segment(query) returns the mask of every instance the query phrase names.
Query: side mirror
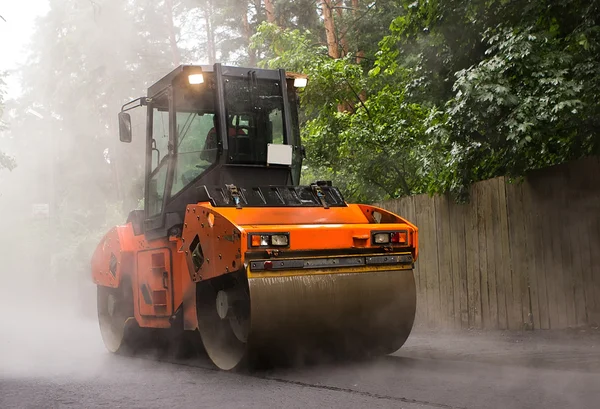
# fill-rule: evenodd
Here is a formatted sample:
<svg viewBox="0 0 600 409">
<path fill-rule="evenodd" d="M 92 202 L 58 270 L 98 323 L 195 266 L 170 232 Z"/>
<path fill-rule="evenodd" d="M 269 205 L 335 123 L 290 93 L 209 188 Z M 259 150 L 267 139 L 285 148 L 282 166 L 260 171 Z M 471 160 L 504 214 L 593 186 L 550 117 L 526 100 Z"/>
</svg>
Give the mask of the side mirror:
<svg viewBox="0 0 600 409">
<path fill-rule="evenodd" d="M 132 141 L 131 118 L 129 114 L 125 112 L 120 112 L 118 115 L 119 127 L 119 131 L 120 141 L 123 142 L 129 143 Z"/>
</svg>

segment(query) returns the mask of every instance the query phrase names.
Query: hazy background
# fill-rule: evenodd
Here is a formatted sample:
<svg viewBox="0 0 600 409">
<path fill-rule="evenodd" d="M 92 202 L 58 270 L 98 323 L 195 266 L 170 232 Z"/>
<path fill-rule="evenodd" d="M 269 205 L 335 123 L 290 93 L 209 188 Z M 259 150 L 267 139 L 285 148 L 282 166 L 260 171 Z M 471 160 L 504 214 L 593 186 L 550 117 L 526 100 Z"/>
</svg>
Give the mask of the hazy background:
<svg viewBox="0 0 600 409">
<path fill-rule="evenodd" d="M 90 256 L 103 234 L 112 226 L 124 222 L 128 212 L 141 204 L 144 142 L 144 111 L 133 111 L 134 141 L 130 145 L 118 142 L 117 114 L 123 104 L 146 93 L 146 88 L 180 64 L 220 62 L 239 65 L 281 67 L 309 74 L 310 82 L 302 94 L 302 132 L 307 151 L 305 180 L 332 179 L 349 201 L 372 202 L 422 193 L 451 192 L 462 200 L 471 183 L 498 176 L 517 177 L 535 169 L 600 153 L 600 104 L 600 31 L 596 20 L 600 13 L 600 1 L 554 0 L 519 2 L 476 0 L 450 0 L 443 2 L 331 0 L 129 0 L 38 0 L 0 3 L 0 105 L 2 112 L 0 136 L 0 305 L 6 311 L 31 310 L 34 318 L 39 311 L 52 312 L 59 306 L 80 317 L 95 317 L 95 292 L 90 280 Z"/>
</svg>

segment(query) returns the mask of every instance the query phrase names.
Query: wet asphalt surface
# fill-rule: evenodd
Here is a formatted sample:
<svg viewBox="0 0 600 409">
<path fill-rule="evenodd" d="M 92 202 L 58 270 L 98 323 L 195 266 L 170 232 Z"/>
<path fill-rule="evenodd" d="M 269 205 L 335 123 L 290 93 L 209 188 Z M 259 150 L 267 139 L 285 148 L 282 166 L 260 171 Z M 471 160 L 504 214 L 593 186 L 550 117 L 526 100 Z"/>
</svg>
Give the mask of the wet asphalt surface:
<svg viewBox="0 0 600 409">
<path fill-rule="evenodd" d="M 5 314 L 0 329 L 0 408 L 341 408 L 598 408 L 600 400 L 600 346 L 597 337 L 574 336 L 557 341 L 543 339 L 503 339 L 476 334 L 465 337 L 434 332 L 414 332 L 404 348 L 393 355 L 370 361 L 294 368 L 282 368 L 253 373 L 232 373 L 215 370 L 204 356 L 183 360 L 114 356 L 104 350 L 96 322 L 89 318 L 49 311 L 35 314 L 21 311 L 17 314 Z"/>
</svg>

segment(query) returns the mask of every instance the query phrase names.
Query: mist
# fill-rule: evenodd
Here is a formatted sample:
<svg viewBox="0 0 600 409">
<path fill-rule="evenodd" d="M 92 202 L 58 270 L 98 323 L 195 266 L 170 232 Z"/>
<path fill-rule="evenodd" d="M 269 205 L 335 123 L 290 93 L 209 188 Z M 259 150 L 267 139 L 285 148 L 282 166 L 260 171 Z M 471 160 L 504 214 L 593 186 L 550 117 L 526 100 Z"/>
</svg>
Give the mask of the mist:
<svg viewBox="0 0 600 409">
<path fill-rule="evenodd" d="M 53 3 L 48 12 L 32 22 L 30 32 L 25 32 L 24 57 L 14 54 L 15 60 L 0 78 L 2 121 L 0 128 L 0 152 L 12 162 L 0 162 L 0 240 L 2 259 L 0 270 L 0 307 L 3 311 L 0 361 L 3 373 L 34 374 L 77 371 L 98 364 L 107 353 L 102 344 L 96 317 L 96 289 L 91 280 L 91 256 L 101 238 L 112 226 L 124 223 L 129 211 L 138 207 L 143 196 L 144 114 L 141 109 L 133 114 L 135 139 L 131 145 L 119 144 L 116 118 L 121 106 L 132 98 L 145 95 L 145 87 L 176 66 L 170 54 L 165 58 L 162 51 L 169 50 L 169 42 L 160 40 L 162 31 L 155 32 L 156 38 L 143 41 L 135 33 L 141 26 L 140 18 L 160 18 L 160 10 L 153 10 L 154 17 L 143 11 L 144 4 L 123 5 L 119 2 L 88 2 L 64 1 Z M 7 31 L 20 22 L 17 18 L 18 7 L 0 11 L 6 20 L 0 22 Z"/>
<path fill-rule="evenodd" d="M 583 406 L 600 398 L 595 387 L 600 366 L 598 328 L 556 336 L 556 341 L 521 331 L 481 333 L 441 332 L 437 329 L 416 326 L 404 349 L 388 357 L 366 363 L 276 370 L 254 377 L 215 373 L 206 361 L 160 362 L 153 353 L 141 360 L 110 355 L 103 343 L 97 321 L 96 288 L 91 279 L 91 256 L 105 233 L 114 226 L 125 223 L 130 210 L 143 208 L 146 112 L 144 108 L 132 109 L 133 143 L 119 142 L 117 115 L 124 103 L 145 95 L 148 87 L 181 64 L 223 64 L 257 66 L 274 59 L 300 69 L 302 54 L 314 51 L 292 47 L 282 61 L 267 44 L 250 47 L 260 24 L 266 22 L 313 31 L 315 41 L 330 52 L 321 61 L 329 61 L 335 42 L 325 34 L 322 9 L 331 1 L 246 2 L 244 7 L 233 1 L 185 1 L 49 0 L 24 35 L 23 51 L 5 54 L 13 60 L 0 68 L 0 311 L 0 406 L 4 407 L 3 394 L 10 389 L 14 399 L 6 407 L 26 407 L 27 393 L 5 385 L 19 384 L 34 388 L 42 398 L 33 407 L 43 406 L 44 395 L 59 384 L 70 392 L 66 405 L 125 407 L 133 402 L 145 407 L 188 407 L 199 403 L 199 394 L 209 390 L 208 407 L 229 404 L 263 407 L 274 402 L 286 407 L 332 406 L 417 407 L 518 407 Z M 304 166 L 315 180 L 341 176 L 334 184 L 348 187 L 348 197 L 374 201 L 400 194 L 422 193 L 436 181 L 436 161 L 421 152 L 432 145 L 422 124 L 412 125 L 426 118 L 424 109 L 407 124 L 388 126 L 390 113 L 382 109 L 379 117 L 385 138 L 404 136 L 416 145 L 395 144 L 383 152 L 366 137 L 372 134 L 371 116 L 352 124 L 365 126 L 347 139 L 355 141 L 356 157 L 368 157 L 352 171 L 345 167 L 355 159 L 338 154 L 335 138 L 312 138 L 308 143 L 317 159 Z M 358 21 L 338 45 L 343 59 L 365 77 L 374 64 L 378 42 L 388 34 L 393 19 L 405 11 L 394 1 L 367 3 L 347 1 L 341 11 L 328 14 L 339 22 Z M 312 120 L 320 114 L 318 104 L 332 109 L 332 119 L 360 110 L 354 90 L 343 89 L 341 102 L 332 97 L 341 87 L 335 76 L 346 71 L 337 67 L 320 77 L 322 89 L 313 90 Z M 406 167 L 392 175 L 372 154 L 374 148 L 392 164 L 406 159 Z M 0 6 L 0 29 L 20 23 L 12 14 L 16 8 Z M 327 169 L 325 178 L 320 167 L 335 155 L 344 169 Z M 3 48 L 13 48 L 11 34 L 0 33 Z M 358 19 L 350 7 L 361 7 L 366 19 Z M 572 344 L 579 342 L 575 356 L 567 356 Z M 355 85 L 368 84 L 362 77 L 351 79 Z M 100 389 L 109 386 L 115 391 L 115 398 Z M 379 102 L 383 108 L 389 102 L 385 93 Z M 351 45 L 355 44 L 360 58 L 354 59 Z M 445 71 L 436 65 L 435 76 Z M 328 130 L 330 123 L 316 122 Z M 177 398 L 166 402 L 170 392 Z"/>
</svg>

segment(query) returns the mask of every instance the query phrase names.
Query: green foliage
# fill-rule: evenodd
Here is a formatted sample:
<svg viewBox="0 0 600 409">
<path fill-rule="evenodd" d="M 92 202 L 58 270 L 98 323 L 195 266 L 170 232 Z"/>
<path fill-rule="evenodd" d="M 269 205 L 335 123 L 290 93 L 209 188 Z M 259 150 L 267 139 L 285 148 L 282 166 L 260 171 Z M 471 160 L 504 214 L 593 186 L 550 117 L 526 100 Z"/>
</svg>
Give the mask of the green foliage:
<svg viewBox="0 0 600 409">
<path fill-rule="evenodd" d="M 310 177 L 322 179 L 333 178 L 336 184 L 341 186 L 349 200 L 360 201 L 379 200 L 426 191 L 430 175 L 437 171 L 438 165 L 430 154 L 429 142 L 425 132 L 426 123 L 436 124 L 438 120 L 431 117 L 432 111 L 424 106 L 406 100 L 403 89 L 397 87 L 385 76 L 368 76 L 352 54 L 336 60 L 329 58 L 324 47 L 315 42 L 310 32 L 302 33 L 298 30 L 283 30 L 273 25 L 265 24 L 260 27 L 254 41 L 260 44 L 267 44 L 274 56 L 264 63 L 270 67 L 280 67 L 303 72 L 309 76 L 309 83 L 301 96 L 304 117 L 302 135 L 308 154 L 304 180 Z M 359 96 L 364 90 L 370 90 L 369 95 Z"/>
<path fill-rule="evenodd" d="M 307 175 L 337 177 L 335 184 L 344 185 L 350 200 L 378 200 L 410 194 L 451 192 L 464 200 L 467 187 L 473 182 L 502 175 L 519 177 L 531 170 L 600 152 L 600 110 L 597 102 L 600 95 L 600 1 L 544 0 L 536 2 L 514 2 L 506 0 L 418 0 L 395 2 L 378 2 L 360 18 L 355 14 L 336 19 L 339 34 L 360 26 L 355 37 L 350 36 L 349 50 L 365 50 L 376 59 L 364 59 L 358 64 L 352 52 L 336 61 L 330 59 L 320 37 L 309 31 L 286 30 L 273 26 L 260 26 L 255 42 L 269 48 L 266 65 L 306 72 L 311 80 L 302 97 L 304 120 L 303 136 L 308 148 Z M 382 31 L 377 26 L 387 21 L 389 25 Z M 363 33 L 370 39 L 366 43 L 360 38 Z"/>
<path fill-rule="evenodd" d="M 429 187 L 431 192 L 463 192 L 470 183 L 500 175 L 521 176 L 530 170 L 599 152 L 598 125 L 600 118 L 597 101 L 600 90 L 598 86 L 599 30 L 598 21 L 599 1 L 583 2 L 575 0 L 549 0 L 537 2 L 471 1 L 452 0 L 445 2 L 426 1 L 411 3 L 405 16 L 397 18 L 391 26 L 391 34 L 380 43 L 381 49 L 374 71 L 392 75 L 402 67 L 410 72 L 409 80 L 401 83 L 412 101 L 439 108 L 439 115 L 444 117 L 443 125 L 430 129 L 430 133 L 452 153 L 451 161 L 447 163 L 445 175 Z"/>
</svg>

